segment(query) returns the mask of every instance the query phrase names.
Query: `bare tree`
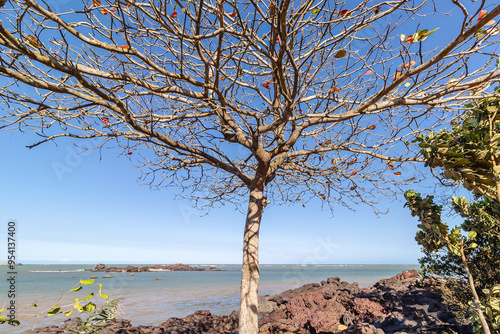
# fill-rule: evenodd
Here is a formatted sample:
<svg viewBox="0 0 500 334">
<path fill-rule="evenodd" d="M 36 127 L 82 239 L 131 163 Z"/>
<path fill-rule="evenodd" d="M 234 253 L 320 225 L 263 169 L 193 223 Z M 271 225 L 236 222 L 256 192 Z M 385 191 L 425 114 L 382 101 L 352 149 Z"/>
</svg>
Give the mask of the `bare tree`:
<svg viewBox="0 0 500 334">
<path fill-rule="evenodd" d="M 500 28 L 491 20 L 500 13 L 500 5 L 488 5 L 486 1 L 452 0 L 455 36 L 445 38 L 432 27 L 419 27 L 418 18 L 430 14 L 445 18 L 447 14 L 438 12 L 432 0 L 359 1 L 357 6 L 349 8 L 345 1 L 311 0 L 202 0 L 198 1 L 152 0 L 85 0 L 66 12 L 56 11 L 48 1 L 9 0 L 1 11 L 0 40 L 0 73 L 5 79 L 0 87 L 2 128 L 34 131 L 42 138 L 30 147 L 64 137 L 83 139 L 102 138 L 102 145 L 114 140 L 126 153 L 140 151 L 147 182 L 160 186 L 179 186 L 181 196 L 194 198 L 201 207 L 224 201 L 239 204 L 242 196 L 249 196 L 244 238 L 240 312 L 240 333 L 258 333 L 257 296 L 259 280 L 258 245 L 261 217 L 267 203 L 305 203 L 319 196 L 325 203 L 351 206 L 364 202 L 376 209 L 377 199 L 396 193 L 398 185 L 416 178 L 404 165 L 417 161 L 411 141 L 418 132 L 443 125 L 465 101 L 488 96 L 485 84 L 499 79 L 494 45 Z M 427 47 L 430 39 L 447 40 L 435 49 Z"/>
</svg>

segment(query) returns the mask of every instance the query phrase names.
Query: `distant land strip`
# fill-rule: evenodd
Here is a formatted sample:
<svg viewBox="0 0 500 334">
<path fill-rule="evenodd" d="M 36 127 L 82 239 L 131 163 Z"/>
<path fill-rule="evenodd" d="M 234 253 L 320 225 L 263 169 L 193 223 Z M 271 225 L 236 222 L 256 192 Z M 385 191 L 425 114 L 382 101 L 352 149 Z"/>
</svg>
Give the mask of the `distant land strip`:
<svg viewBox="0 0 500 334">
<path fill-rule="evenodd" d="M 107 267 L 103 264 L 98 264 L 95 268 L 90 271 L 95 272 L 145 272 L 168 271 L 227 271 L 227 269 L 221 269 L 214 267 L 193 267 L 189 265 L 185 264 L 158 265 L 145 266 L 139 267 L 129 265 L 125 267 Z"/>
</svg>

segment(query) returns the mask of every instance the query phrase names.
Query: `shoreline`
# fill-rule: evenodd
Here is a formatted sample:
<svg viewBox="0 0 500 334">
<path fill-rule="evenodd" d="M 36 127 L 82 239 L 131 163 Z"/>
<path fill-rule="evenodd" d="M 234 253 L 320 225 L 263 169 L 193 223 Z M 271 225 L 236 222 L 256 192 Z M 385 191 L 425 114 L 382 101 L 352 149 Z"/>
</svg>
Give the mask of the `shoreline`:
<svg viewBox="0 0 500 334">
<path fill-rule="evenodd" d="M 259 301 L 260 327 L 260 334 L 294 333 L 298 334 L 331 333 L 371 333 L 375 334 L 403 332 L 408 333 L 420 333 L 425 330 L 429 333 L 467 333 L 470 328 L 466 325 L 457 323 L 452 314 L 440 301 L 441 296 L 436 289 L 436 283 L 427 282 L 431 287 L 423 286 L 419 274 L 414 270 L 404 272 L 388 279 L 383 279 L 371 286 L 360 289 L 357 283 L 341 282 L 339 277 L 331 277 L 319 283 L 310 283 L 297 288 L 271 295 L 261 296 Z M 108 329 L 103 330 L 101 334 L 114 334 L 124 330 L 137 334 L 170 333 L 188 334 L 195 333 L 236 332 L 238 313 L 234 312 L 229 315 L 213 315 L 207 310 L 200 310 L 182 318 L 170 318 L 158 325 L 150 326 L 132 326 L 130 321 L 123 319 L 115 320 Z M 55 329 L 53 325 L 49 333 L 64 333 L 65 328 L 77 324 L 74 319 Z M 32 331 L 25 331 L 24 334 L 45 334 L 44 327 Z"/>
</svg>

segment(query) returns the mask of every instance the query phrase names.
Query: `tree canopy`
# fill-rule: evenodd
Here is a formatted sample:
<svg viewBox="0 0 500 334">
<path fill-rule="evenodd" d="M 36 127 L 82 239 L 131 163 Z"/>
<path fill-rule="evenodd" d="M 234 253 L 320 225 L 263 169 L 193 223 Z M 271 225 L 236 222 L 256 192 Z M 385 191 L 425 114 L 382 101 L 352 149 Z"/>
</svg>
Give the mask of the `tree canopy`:
<svg viewBox="0 0 500 334">
<path fill-rule="evenodd" d="M 269 203 L 305 203 L 313 197 L 328 203 L 352 206 L 362 203 L 374 206 L 381 197 L 394 194 L 402 182 L 412 182 L 419 176 L 404 167 L 406 163 L 417 161 L 411 141 L 419 132 L 441 126 L 480 90 L 486 97 L 489 83 L 500 77 L 495 50 L 499 28 L 494 19 L 500 12 L 500 6 L 486 2 L 452 1 L 453 19 L 445 22 L 452 27 L 422 26 L 419 21 L 428 15 L 445 20 L 447 16 L 434 1 L 331 1 L 323 0 L 241 1 L 97 0 L 71 4 L 72 9 L 63 11 L 48 3 L 32 0 L 9 0 L 1 10 L 0 39 L 0 73 L 5 79 L 0 87 L 1 128 L 31 130 L 42 137 L 32 147 L 61 138 L 85 139 L 102 138 L 105 142 L 116 141 L 126 155 L 139 154 L 148 182 L 158 186 L 178 186 L 184 196 L 195 198 L 200 206 L 223 202 L 241 203 L 241 196 L 250 196 L 245 226 L 240 333 L 255 333 L 257 327 L 258 235 L 263 209 Z M 429 48 L 432 38 L 443 41 Z M 446 37 L 439 32 L 445 29 L 450 32 Z"/>
</svg>

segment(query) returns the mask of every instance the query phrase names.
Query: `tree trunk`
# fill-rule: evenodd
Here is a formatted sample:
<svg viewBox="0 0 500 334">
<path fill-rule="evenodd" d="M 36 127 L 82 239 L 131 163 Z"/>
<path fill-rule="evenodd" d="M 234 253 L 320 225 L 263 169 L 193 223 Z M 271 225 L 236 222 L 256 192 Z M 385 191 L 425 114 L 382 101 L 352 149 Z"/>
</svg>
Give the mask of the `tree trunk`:
<svg viewBox="0 0 500 334">
<path fill-rule="evenodd" d="M 467 261 L 464 251 L 463 246 L 464 241 L 462 239 L 460 250 L 461 257 L 466 273 L 468 277 L 469 284 L 473 295 L 474 308 L 476 312 L 481 323 L 484 334 L 491 334 L 488 324 L 481 309 L 480 299 L 475 288 L 475 284 L 474 283 L 473 278 L 468 268 Z"/>
<path fill-rule="evenodd" d="M 261 189 L 253 189 L 250 193 L 244 236 L 242 272 L 240 304 L 239 323 L 239 334 L 258 334 L 258 301 L 259 271 L 258 248 L 260 223 L 264 208 L 266 204 L 266 200 Z"/>
</svg>

